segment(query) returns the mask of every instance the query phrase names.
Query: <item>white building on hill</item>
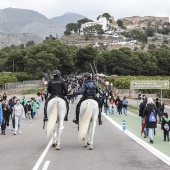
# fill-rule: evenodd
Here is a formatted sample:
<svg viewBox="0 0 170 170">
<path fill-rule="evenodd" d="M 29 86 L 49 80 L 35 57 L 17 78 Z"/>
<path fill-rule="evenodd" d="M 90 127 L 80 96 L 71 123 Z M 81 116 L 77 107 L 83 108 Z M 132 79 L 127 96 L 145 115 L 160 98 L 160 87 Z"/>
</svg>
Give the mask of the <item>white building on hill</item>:
<svg viewBox="0 0 170 170">
<path fill-rule="evenodd" d="M 108 21 L 106 17 L 104 17 L 100 16 L 98 21 L 94 22 L 88 22 L 81 25 L 81 29 L 80 29 L 83 33 L 83 29 L 87 27 L 97 25 L 97 24 L 102 25 L 102 28 L 105 32 L 108 28 Z"/>
</svg>

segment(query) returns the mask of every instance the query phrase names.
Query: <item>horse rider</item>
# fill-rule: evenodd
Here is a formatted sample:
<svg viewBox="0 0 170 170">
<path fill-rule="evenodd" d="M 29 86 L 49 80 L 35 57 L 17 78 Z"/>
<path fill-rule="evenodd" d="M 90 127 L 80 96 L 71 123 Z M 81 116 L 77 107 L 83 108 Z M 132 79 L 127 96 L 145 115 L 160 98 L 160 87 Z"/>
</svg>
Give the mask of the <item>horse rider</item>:
<svg viewBox="0 0 170 170">
<path fill-rule="evenodd" d="M 68 89 L 63 79 L 61 79 L 61 74 L 59 70 L 55 70 L 53 73 L 53 79 L 50 80 L 48 84 L 47 91 L 47 92 L 51 94 L 47 100 L 46 101 L 44 107 L 44 117 L 43 122 L 48 121 L 47 112 L 47 105 L 50 100 L 55 97 L 56 97 L 56 96 L 61 98 L 65 100 L 67 109 L 67 111 L 66 115 L 64 119 L 66 121 L 68 121 L 68 117 L 69 105 L 67 99 L 63 97 L 67 96 L 68 90 Z"/>
<path fill-rule="evenodd" d="M 98 88 L 94 81 L 93 79 L 92 81 L 92 77 L 90 73 L 86 72 L 84 75 L 85 80 L 81 87 L 82 88 L 78 91 L 72 92 L 73 95 L 83 95 L 79 102 L 78 103 L 76 107 L 76 118 L 74 119 L 73 120 L 74 123 L 78 124 L 79 118 L 80 106 L 83 101 L 87 99 L 92 99 L 97 100 L 96 94 L 98 93 Z"/>
</svg>

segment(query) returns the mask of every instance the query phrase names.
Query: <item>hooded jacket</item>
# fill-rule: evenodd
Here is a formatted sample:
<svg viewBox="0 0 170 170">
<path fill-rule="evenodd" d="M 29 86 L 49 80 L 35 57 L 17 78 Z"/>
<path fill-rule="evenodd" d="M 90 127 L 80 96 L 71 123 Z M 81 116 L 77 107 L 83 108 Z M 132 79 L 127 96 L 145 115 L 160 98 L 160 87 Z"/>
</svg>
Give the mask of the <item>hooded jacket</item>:
<svg viewBox="0 0 170 170">
<path fill-rule="evenodd" d="M 147 104 L 144 110 L 142 117 L 145 117 L 146 115 L 146 128 L 157 128 L 157 109 L 155 105 L 153 104 Z M 155 114 L 156 122 L 150 122 L 149 119 L 151 112 L 154 112 Z"/>
</svg>

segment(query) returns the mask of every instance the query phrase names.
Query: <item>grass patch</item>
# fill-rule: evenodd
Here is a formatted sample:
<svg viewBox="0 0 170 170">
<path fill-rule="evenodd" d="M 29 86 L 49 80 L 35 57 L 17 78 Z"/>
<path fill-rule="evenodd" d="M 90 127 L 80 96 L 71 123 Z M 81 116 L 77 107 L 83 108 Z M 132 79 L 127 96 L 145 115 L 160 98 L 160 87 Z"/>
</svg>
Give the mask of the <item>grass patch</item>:
<svg viewBox="0 0 170 170">
<path fill-rule="evenodd" d="M 139 111 L 139 107 L 132 106 L 128 105 L 128 111 L 135 113 L 137 113 L 138 115 Z"/>
<path fill-rule="evenodd" d="M 42 90 L 45 91 L 45 89 L 41 88 L 37 88 L 39 89 L 31 89 L 21 92 L 20 94 L 24 95 L 31 94 L 37 94 L 37 92 L 41 92 Z"/>
</svg>

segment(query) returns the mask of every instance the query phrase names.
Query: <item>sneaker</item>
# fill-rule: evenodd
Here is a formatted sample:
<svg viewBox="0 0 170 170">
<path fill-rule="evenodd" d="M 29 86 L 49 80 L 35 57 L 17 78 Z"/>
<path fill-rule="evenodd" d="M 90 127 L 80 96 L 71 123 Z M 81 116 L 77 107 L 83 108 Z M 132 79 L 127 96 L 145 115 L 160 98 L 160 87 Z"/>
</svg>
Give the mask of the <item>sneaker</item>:
<svg viewBox="0 0 170 170">
<path fill-rule="evenodd" d="M 20 132 L 19 130 L 19 134 L 22 134 L 21 130 Z"/>
<path fill-rule="evenodd" d="M 14 136 L 15 135 L 18 133 L 14 132 Z"/>
<path fill-rule="evenodd" d="M 149 143 L 153 144 L 154 142 L 154 141 L 150 139 L 150 142 Z"/>
</svg>

